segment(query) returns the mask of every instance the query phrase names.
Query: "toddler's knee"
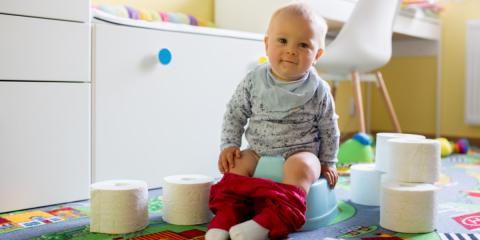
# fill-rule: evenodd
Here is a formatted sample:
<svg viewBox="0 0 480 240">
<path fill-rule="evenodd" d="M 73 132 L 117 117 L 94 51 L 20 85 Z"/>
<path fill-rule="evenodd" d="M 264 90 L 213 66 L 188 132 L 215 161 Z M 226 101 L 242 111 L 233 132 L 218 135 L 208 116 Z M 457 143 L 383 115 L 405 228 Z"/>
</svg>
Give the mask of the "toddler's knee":
<svg viewBox="0 0 480 240">
<path fill-rule="evenodd" d="M 234 167 L 229 169 L 229 172 L 240 175 L 245 176 L 252 176 L 253 174 L 258 161 L 258 157 L 255 152 L 247 150 L 243 150 L 240 158 L 235 158 L 234 161 Z"/>
<path fill-rule="evenodd" d="M 320 164 L 318 159 L 313 153 L 305 153 L 295 154 L 288 158 L 284 165 L 284 170 L 285 176 L 287 176 L 299 179 L 304 179 L 311 182 L 319 178 L 320 174 Z"/>
<path fill-rule="evenodd" d="M 252 172 L 252 171 L 249 166 L 249 165 L 246 164 L 239 159 L 235 159 L 234 161 L 235 161 L 234 167 L 230 167 L 229 172 L 232 173 L 243 176 L 251 176 L 250 172 Z"/>
</svg>

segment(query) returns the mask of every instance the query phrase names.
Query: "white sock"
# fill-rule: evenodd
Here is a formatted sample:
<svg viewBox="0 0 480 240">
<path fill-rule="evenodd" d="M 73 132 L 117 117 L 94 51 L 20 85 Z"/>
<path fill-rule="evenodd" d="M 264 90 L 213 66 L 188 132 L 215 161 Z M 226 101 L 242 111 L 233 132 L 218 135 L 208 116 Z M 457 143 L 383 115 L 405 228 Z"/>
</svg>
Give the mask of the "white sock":
<svg viewBox="0 0 480 240">
<path fill-rule="evenodd" d="M 229 238 L 229 232 L 225 230 L 217 228 L 212 228 L 208 230 L 205 235 L 205 240 L 228 240 Z"/>
<path fill-rule="evenodd" d="M 264 240 L 268 239 L 268 236 L 269 230 L 265 228 L 256 222 L 252 220 L 249 220 L 242 223 L 236 225 L 230 228 L 229 232 L 232 240 Z"/>
</svg>

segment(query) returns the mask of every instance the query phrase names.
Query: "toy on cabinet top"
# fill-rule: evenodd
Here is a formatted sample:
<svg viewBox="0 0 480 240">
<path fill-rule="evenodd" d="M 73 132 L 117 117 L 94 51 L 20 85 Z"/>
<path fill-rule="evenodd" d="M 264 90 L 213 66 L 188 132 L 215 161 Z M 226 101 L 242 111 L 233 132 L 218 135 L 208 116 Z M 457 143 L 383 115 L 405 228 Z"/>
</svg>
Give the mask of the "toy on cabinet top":
<svg viewBox="0 0 480 240">
<path fill-rule="evenodd" d="M 214 24 L 212 22 L 202 19 L 196 17 L 192 15 L 182 13 L 174 12 L 158 11 L 150 9 L 135 8 L 130 6 L 118 5 L 112 5 L 102 4 L 92 6 L 92 8 L 101 11 L 118 17 L 127 18 L 135 20 L 140 20 L 152 22 L 163 22 L 192 25 L 195 26 L 214 27 Z"/>
</svg>

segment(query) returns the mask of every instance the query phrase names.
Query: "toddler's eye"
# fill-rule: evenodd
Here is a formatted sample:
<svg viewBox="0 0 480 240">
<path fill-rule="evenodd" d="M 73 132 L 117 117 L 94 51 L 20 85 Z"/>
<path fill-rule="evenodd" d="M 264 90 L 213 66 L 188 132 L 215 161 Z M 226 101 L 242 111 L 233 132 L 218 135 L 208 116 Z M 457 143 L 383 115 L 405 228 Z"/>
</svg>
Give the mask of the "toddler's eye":
<svg viewBox="0 0 480 240">
<path fill-rule="evenodd" d="M 278 42 L 282 44 L 286 44 L 287 43 L 287 39 L 283 38 L 279 38 L 278 41 Z"/>
<path fill-rule="evenodd" d="M 306 43 L 301 43 L 298 45 L 302 48 L 307 48 L 310 46 Z"/>
</svg>

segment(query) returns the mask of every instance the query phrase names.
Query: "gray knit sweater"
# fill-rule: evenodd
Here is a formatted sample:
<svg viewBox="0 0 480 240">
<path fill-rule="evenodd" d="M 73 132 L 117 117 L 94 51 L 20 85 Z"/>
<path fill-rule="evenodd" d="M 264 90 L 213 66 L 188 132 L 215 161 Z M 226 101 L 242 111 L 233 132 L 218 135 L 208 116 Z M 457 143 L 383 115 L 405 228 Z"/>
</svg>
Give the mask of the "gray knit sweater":
<svg viewBox="0 0 480 240">
<path fill-rule="evenodd" d="M 249 147 L 261 155 L 280 155 L 286 158 L 299 151 L 306 151 L 316 154 L 321 162 L 330 166 L 335 165 L 339 141 L 339 131 L 337 123 L 338 117 L 335 112 L 334 102 L 328 84 L 319 77 L 313 68 L 301 79 L 291 82 L 283 82 L 275 79 L 268 63 L 259 66 L 247 74 L 245 78 L 237 87 L 228 105 L 224 117 L 221 139 L 221 149 L 231 146 L 241 147 L 242 135 L 246 126 L 245 134 Z"/>
</svg>

